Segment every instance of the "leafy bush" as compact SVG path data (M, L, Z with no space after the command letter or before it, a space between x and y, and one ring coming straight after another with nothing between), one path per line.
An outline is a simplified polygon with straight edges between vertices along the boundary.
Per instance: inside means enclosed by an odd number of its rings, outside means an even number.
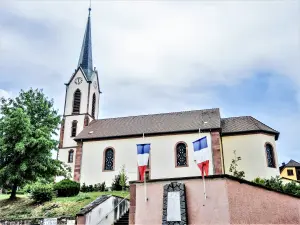
M26 184L22 189L23 192L24 190L24 193L31 193L31 192L33 185L31 184Z
M101 183L99 183L94 185L94 191L104 192L106 187L105 182Z
M57 193L57 196L60 197L66 197L75 196L79 193L80 189L80 184L78 182L72 181L68 179L65 179L59 182L54 185L54 189Z
M88 192L93 192L94 190L94 189L93 185L89 185L88 188Z
M120 184L120 174L116 175L115 176L112 183L111 188L112 191L120 191L122 190L122 186Z
M79 202L87 199L91 199L91 197L85 193L79 193L77 197L76 198L76 202Z
M83 183L81 187L81 190L79 191L84 192L88 192L88 185L87 187L85 183Z
M276 178L272 177L270 179L266 179L256 178L252 181L255 183L265 186L274 190L280 191L286 193L298 196L300 196L300 184L297 183L293 181L294 182L290 182L284 185L282 182L282 181L279 176L274 177Z
M34 201L38 203L42 203L47 201L51 201L53 197L53 186L50 184L47 185L38 183L34 185L33 184L31 191L31 197Z
M229 171L230 172L234 175L233 176L241 179L245 177L245 172L243 171L238 171L237 166L238 168L238 161L240 161L243 159L239 156L236 156L236 150L233 151L234 155L234 159L233 157L232 162L230 166Z
M128 178L125 171L125 166L123 165L121 170L120 171L118 175L115 175L115 179L114 177L111 187L111 190L114 191L118 191L125 190L126 188L126 186Z

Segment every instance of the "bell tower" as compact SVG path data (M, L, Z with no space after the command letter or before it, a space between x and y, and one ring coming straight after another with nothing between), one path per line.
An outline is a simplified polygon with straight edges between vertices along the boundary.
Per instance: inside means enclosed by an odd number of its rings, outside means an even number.
M73 139L93 120L98 118L99 108L100 89L99 84L97 68L93 68L92 50L91 31L91 8L89 8L88 18L84 36L79 59L77 67L67 83L65 83L66 87L65 101L63 118L60 133L59 148L58 159L64 162L72 168L72 175L74 170L74 164L77 144Z

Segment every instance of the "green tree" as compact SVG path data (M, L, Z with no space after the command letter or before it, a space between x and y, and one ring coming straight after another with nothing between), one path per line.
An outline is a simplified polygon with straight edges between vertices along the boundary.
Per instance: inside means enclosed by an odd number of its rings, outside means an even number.
M234 152L234 159L233 157L232 162L229 169L229 172L233 173L233 177L234 176L238 178L244 178L245 176L245 172L243 171L238 171L237 169L238 165L238 161L242 160L240 156L237 157L236 154L236 150L232 151Z
M60 117L57 111L53 109L53 100L48 100L41 90L35 90L31 89L28 91L21 90L18 97L14 99L1 99L0 113L2 116L0 119L0 185L9 185L12 190L10 199L16 198L17 187L22 186L28 183L34 182L41 178L49 180L55 176L66 176L66 170L61 162L52 158L52 150L57 149L58 142L54 139L60 122Z
M124 191L126 187L128 177L127 176L125 170L125 165L123 165L119 175L120 175L120 178L119 183L122 187L123 192Z

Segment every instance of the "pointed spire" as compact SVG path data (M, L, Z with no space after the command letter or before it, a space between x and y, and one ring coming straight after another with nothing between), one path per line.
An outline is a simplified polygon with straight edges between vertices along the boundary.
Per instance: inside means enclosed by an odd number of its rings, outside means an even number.
M81 50L80 59L79 57L78 68L80 65L83 70L84 70L85 74L88 78L88 79L91 78L93 70L92 53L91 33L91 24L90 17L91 7L90 5L88 19L86 27L85 33Z

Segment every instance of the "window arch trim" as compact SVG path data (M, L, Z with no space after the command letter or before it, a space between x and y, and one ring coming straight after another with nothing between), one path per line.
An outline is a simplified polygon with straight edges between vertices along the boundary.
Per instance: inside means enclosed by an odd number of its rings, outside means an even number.
M115 156L116 158L115 150L114 148L110 146L111 147L106 147L103 152L103 159L102 168L102 172L110 172L115 171ZM105 158L107 150L110 150L108 149L112 149L113 153L113 170L105 170L105 159L107 158Z
M73 163L74 161L74 151L75 150L71 149L68 151L68 163ZM72 159L70 156L72 152ZM71 160L70 161L70 159L71 159Z
M80 114L81 103L81 99L82 95L81 91L78 87L74 92L73 94L72 109L72 114ZM75 112L74 113L75 99L75 94L77 93L81 94L79 96L79 103L77 103L78 105L78 113L77 111Z
M265 142L264 148L266 160L267 166L269 168L277 168L276 158L274 145L273 144L269 142ZM272 149L272 153L273 161L274 166L269 166L268 160L267 149L266 150L267 145L270 145Z
M188 147L187 143L183 141L180 141L176 143L174 149L174 158L175 168L182 168L189 167L189 160L188 151ZM177 146L180 144L184 144L186 148L186 165L184 166L178 166L177 163Z

